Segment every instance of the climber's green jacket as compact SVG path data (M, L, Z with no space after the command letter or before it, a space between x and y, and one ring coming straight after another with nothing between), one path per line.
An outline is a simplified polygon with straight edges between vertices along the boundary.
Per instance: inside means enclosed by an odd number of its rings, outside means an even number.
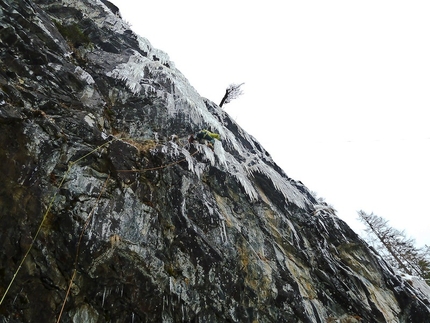
M209 141L212 143L214 143L214 139L220 140L220 135L216 133L213 133L205 129L203 129L198 132L196 136L199 139L204 139Z

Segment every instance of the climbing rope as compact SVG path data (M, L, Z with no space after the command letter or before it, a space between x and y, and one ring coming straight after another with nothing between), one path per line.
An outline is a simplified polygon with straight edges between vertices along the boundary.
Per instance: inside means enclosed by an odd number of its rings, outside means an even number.
M105 191L107 183L111 176L108 176L99 194L95 205L88 216L80 235L77 245L77 249L75 257L74 268L72 276L65 296L58 318L56 322L59 323L68 297L75 277L77 272L77 268L81 242L86 229L94 213L102 194ZM179 160L166 165L138 170L118 170L118 172L141 172L148 171L157 170L173 166L174 165L186 161L186 158ZM193 152L190 156L194 156L198 151Z
M88 153L78 159L74 161L69 163L68 168L63 177L59 185L57 192L53 196L46 210L38 228L32 239L31 243L23 257L10 282L5 292L0 301L0 305L2 304L12 285L22 266L33 247L36 241L46 219L53 205L55 199L66 178L70 172L71 168L85 158L104 147L111 143L113 141L118 139L115 138L97 147Z
M96 201L95 205L92 209L87 218L83 228L80 235L77 245L77 248L75 256L74 268L72 276L65 296L62 307L57 320L56 322L59 323L69 294L75 277L77 272L77 268L81 242L86 229L97 207L102 195L104 192L106 188L109 178L110 180L110 174L105 181Z
M69 163L67 170L64 174L61 181L58 186L58 189L53 196L44 214L37 230L33 237L29 246L17 268L0 301L1 306L23 265L34 245L39 235L49 213L54 203L56 197L72 168L74 166L81 161L114 141L119 139L114 137L114 138L97 147L91 151L76 160ZM108 177L102 189L96 202L96 205L88 217L80 236L77 247L74 270L62 307L57 323L59 322L68 296L77 270L77 264L80 248L81 241L89 221L95 209L103 191L105 190L107 181L111 177ZM188 159L183 157L183 159L161 166L135 170L116 170L119 172L141 172L158 170L170 167L185 161ZM193 156L198 153L198 150L189 155Z

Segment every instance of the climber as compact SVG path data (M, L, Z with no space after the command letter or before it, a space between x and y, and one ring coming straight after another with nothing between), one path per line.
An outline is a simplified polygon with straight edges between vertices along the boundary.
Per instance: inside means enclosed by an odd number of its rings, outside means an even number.
M216 133L211 132L205 129L202 129L204 130L200 130L194 137L194 135L190 135L189 140L190 143L194 141L195 140L199 140L199 142L203 142L201 141L206 140L209 144L207 145L213 149L213 146L215 142L215 139L220 140L220 135Z
M212 144L214 144L215 140L216 139L220 140L220 135L216 133L213 133L205 129L203 129L196 134L197 139L202 140L206 140L210 142Z

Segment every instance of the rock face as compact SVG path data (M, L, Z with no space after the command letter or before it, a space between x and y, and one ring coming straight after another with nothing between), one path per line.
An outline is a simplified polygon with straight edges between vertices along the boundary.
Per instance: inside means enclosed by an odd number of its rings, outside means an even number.
M115 6L107 1L89 0L0 0L0 297L0 322L82 322L430 322L429 299L391 270L330 208L318 204L304 185L287 177L255 139L246 133L218 106L198 94L164 53L153 48L147 40L133 33L121 19ZM204 128L219 133L222 139L211 149L203 143L188 144L188 135Z

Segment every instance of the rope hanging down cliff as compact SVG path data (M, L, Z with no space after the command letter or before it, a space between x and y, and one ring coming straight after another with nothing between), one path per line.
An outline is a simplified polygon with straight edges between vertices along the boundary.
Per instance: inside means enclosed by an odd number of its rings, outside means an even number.
M87 157L92 154L111 143L113 141L117 139L115 138L97 147L88 153L78 159L74 161L69 163L68 168L63 177L59 185L58 189L53 196L43 216L39 226L31 241L30 245L27 250L17 268L8 286L5 291L5 292L0 301L0 305L2 304L12 285L24 262L32 249L35 242L36 241L45 221L54 203L54 201L72 167Z
M113 137L112 139L98 146L88 153L79 158L75 161L69 162L68 167L62 178L62 179L58 186L58 189L52 197L39 225L37 230L32 239L30 245L24 255L17 268L0 301L1 306L23 265L34 245L39 235L44 224L51 209L54 204L55 199L64 183L73 166L74 166L84 159L112 143L112 142L120 139ZM182 162L186 161L186 157L177 161L164 165L142 169L136 170L116 170L119 172L142 172L149 171L158 170L173 166ZM193 156L198 153L198 150L189 155Z

